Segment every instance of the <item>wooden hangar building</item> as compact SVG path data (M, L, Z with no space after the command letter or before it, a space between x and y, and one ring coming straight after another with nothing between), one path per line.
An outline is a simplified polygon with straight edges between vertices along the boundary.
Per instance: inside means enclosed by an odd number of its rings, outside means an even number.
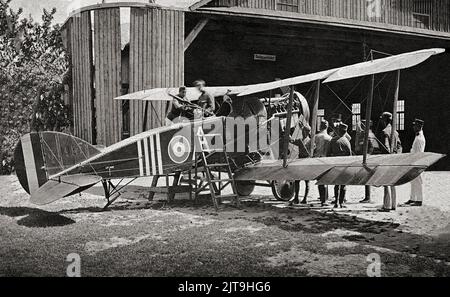
M110 145L143 130L144 103L140 102L124 102L112 100L117 96L150 88L189 85L197 78L205 79L209 86L250 84L271 81L278 78L285 78L414 50L435 47L450 48L450 0L184 0L156 0L155 3L131 2L108 2L79 8L73 12L63 26L62 35L70 57L72 73L72 84L67 86L74 116L74 135L95 144ZM401 73L398 129L406 152L410 149L414 136L411 123L415 117L426 121L427 151L450 153L450 52L433 58L418 66ZM340 113L355 134L355 122L364 116L368 81L364 79L322 85L318 116L328 118L334 113ZM376 125L379 113L392 110L395 74L377 75L373 119ZM154 102L149 107L147 128L154 128L164 123L167 102ZM446 158L433 168L439 170L450 170L450 158ZM309 99L310 84L296 87Z

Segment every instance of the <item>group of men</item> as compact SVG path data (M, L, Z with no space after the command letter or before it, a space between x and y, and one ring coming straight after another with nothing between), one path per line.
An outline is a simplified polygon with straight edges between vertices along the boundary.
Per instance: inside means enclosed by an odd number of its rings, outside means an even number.
M357 126L355 146L355 150L358 155L363 153L365 129L369 129L368 146L368 154L383 154L402 153L402 144L397 130L392 133L392 114L388 112L384 112L380 118L379 124L380 128L377 135L372 131L373 125L372 121L361 120ZM317 158L326 157L351 156L353 153L351 143L352 138L348 133L348 125L342 122L342 115L336 114L331 119L332 124L330 128L329 121L321 120L319 128L320 132L315 136L314 143L313 157ZM305 158L310 156L309 152L311 145L310 133L311 129L307 124L303 124L302 134L302 139L291 139L291 143L299 146L299 158ZM411 191L410 200L403 205L405 206L422 206L423 198L423 185L422 177L420 176L411 182ZM415 153L424 152L426 143L425 138L423 133L424 121L417 118L413 123L413 128L416 135L414 142L412 146L411 153ZM388 212L397 208L395 187L384 187L384 199L383 206L379 211ZM334 185L334 200L333 204L335 208L345 208L346 196L346 185ZM305 195L302 201L299 200L300 182L296 181L296 186L295 197L290 201L290 205L302 203L307 205L307 198L309 191L309 182L306 182ZM321 206L327 206L328 194L328 186L318 185ZM365 186L365 196L361 203L371 203L371 190L370 186Z
M380 117L378 133L376 134L372 131L373 125L372 121L361 120L358 124L356 129L355 150L356 154L363 154L365 129L368 129L368 154L387 154L402 153L402 144L397 130L392 133L392 113L384 112ZM348 125L342 122L342 114L335 114L331 119L331 128L328 121L322 120L319 125L319 131L314 140L313 158L351 156L353 153L351 144L352 138L348 132ZM203 118L215 115L216 105L215 98L205 89L206 85L204 80L199 79L192 84L199 91L200 95L196 103L192 103L187 99L186 87L180 87L178 95L174 97L171 108L166 119L166 124L170 125L184 119L190 120L199 118ZM308 124L302 123L302 136L297 139L291 139L291 142L299 147L299 158L305 158L310 157L311 140L310 136L311 130ZM410 200L403 205L407 206L422 206L423 200L423 181L421 175L411 182L411 191ZM423 132L424 120L416 119L413 123L413 128L416 136L410 153L424 152L426 143ZM384 202L381 211L388 212L397 208L395 187L384 187ZM346 185L334 185L334 208L344 208L346 200ZM305 188L304 197L301 203L299 198L300 186L300 181L295 181L295 197L290 201L290 205L302 203L306 205L309 192L309 181L305 181ZM328 194L328 186L318 185L321 206L327 206ZM361 203L371 203L371 186L365 186L365 196Z

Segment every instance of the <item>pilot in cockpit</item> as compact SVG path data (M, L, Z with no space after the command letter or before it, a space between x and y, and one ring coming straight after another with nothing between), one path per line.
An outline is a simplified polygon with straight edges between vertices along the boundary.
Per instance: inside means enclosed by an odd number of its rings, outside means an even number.
M215 98L208 92L205 90L206 83L204 80L200 79L196 81L195 80L194 85L198 90L201 93L197 103L201 109L202 115L202 117L207 117L214 116L215 108Z
M186 112L186 106L176 98L175 97L172 101L171 109L167 115L166 120L166 126L170 126L175 123L182 121L187 116L185 110ZM182 86L179 90L177 97L183 100L186 100L186 87Z

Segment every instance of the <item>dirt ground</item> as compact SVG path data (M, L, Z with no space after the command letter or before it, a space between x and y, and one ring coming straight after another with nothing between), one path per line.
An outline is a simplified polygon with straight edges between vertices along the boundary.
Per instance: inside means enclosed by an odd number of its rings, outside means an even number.
M15 176L0 176L0 276L65 276L67 265L66 256L71 253L78 253L81 258L81 276L366 276L369 264L368 256L375 253L381 258L381 276L450 276L450 172L442 173L425 173L425 205L421 208L400 208L394 213L378 213L382 198L382 189L373 189L374 204L364 205L356 203L363 197L364 187L350 187L348 193L348 209L337 210L317 207L317 188L312 183L308 206L289 208L283 203L274 201L269 188L258 188L254 195L243 201L241 210L225 204L217 214L208 200L198 204L179 199L171 206L162 201L147 202L143 185L150 184L149 180L141 180L128 188L117 202L107 211L102 211L103 201L100 187L91 189L90 193L63 199L46 207L38 207L29 203L28 196L22 189ZM409 185L399 188L399 203L408 200Z

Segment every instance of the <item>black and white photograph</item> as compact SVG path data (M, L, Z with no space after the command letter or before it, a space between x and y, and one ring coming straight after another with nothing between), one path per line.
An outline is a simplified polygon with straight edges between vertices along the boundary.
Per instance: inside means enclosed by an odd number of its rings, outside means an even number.
M441 278L450 276L450 65L450 0L0 0L0 278L141 278L171 280L166 290L181 296L233 295L275 295L280 277L296 288L307 278Z

